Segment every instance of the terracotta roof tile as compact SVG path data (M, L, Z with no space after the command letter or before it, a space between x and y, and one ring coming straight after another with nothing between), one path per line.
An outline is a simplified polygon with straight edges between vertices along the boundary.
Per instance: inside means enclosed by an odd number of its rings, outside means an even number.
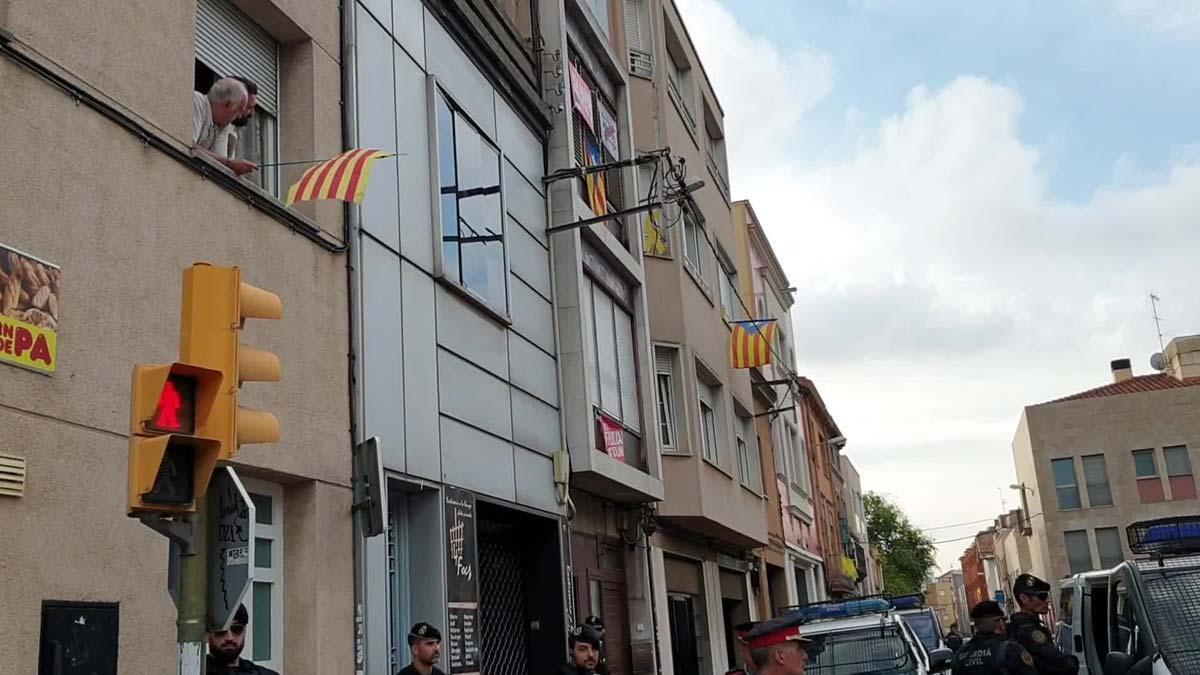
M1135 376L1128 380L1113 383L1057 399L1047 402L1051 403L1112 396L1187 387L1200 385L1200 377L1193 377L1180 380L1170 375L1164 374Z

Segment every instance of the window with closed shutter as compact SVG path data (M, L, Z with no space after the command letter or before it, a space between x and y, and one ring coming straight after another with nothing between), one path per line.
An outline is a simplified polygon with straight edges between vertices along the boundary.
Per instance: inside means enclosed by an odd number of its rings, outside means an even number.
M643 77L653 77L653 33L649 21L647 0L624 0L624 14L626 30L627 44L629 51L629 68L631 74Z
M278 116L279 104L278 65L278 44L269 34L227 0L199 0L197 7L196 34L196 59L221 76L243 76L258 85L258 106L273 116Z
M633 336L632 318L621 306L614 306L614 314L616 329L616 343L619 375L620 379L621 413L622 420L627 427L634 431L640 430L640 416L636 369L636 353Z

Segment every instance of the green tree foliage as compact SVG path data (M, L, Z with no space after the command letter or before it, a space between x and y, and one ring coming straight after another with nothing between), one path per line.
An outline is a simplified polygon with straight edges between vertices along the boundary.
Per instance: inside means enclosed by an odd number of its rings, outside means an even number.
M864 496L869 541L880 550L884 589L888 594L899 595L922 592L929 572L935 565L935 547L932 539L914 526L901 508L894 501L871 491Z

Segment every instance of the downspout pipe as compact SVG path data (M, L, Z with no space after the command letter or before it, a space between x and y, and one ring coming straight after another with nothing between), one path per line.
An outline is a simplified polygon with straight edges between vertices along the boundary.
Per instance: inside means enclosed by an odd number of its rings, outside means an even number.
M360 270L361 248L359 243L360 211L354 205L347 203L344 207L344 239L347 250L346 262L348 315L348 351L347 355L348 397L351 451L345 455L351 464L350 471L354 475L353 448L362 442L363 421L361 417L362 383L358 340L362 323L360 289ZM343 149L355 148L357 144L357 129L356 36L353 0L344 0L339 4L341 37L341 92ZM366 600L366 544L360 518L356 512L352 517L353 558L354 644L354 673L364 675L367 669Z

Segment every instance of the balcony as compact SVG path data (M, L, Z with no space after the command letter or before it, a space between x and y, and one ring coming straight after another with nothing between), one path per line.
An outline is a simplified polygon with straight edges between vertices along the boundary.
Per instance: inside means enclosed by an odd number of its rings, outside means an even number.
M663 473L667 499L660 506L660 517L680 527L704 536L712 537L741 548L756 548L768 544L767 520L766 515L767 501L742 485L735 477L707 461L694 455L663 455Z

